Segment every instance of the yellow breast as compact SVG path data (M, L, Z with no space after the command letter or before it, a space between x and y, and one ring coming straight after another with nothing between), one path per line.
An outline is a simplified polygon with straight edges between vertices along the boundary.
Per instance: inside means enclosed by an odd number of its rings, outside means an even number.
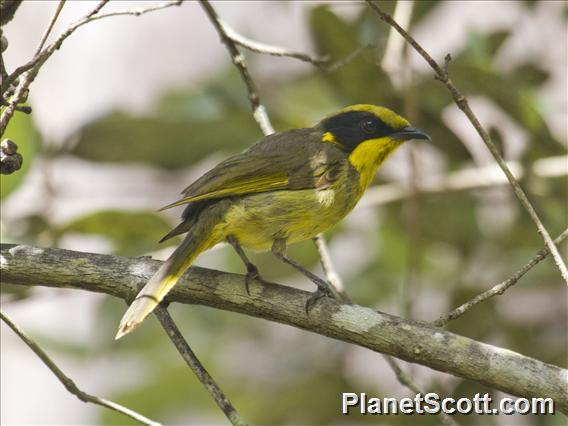
M270 250L275 239L284 239L290 244L312 238L330 228L343 218L354 206L358 198L358 192L342 191L333 187L323 190L310 189L304 190L276 191L249 195L236 202L227 213L223 225L223 232L227 235L234 235L244 247L256 250Z

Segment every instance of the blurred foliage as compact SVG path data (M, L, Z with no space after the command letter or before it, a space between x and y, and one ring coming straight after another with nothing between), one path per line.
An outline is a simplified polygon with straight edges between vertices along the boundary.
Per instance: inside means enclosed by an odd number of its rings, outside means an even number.
M225 75L194 91L169 93L160 100L153 113L147 116L136 116L123 112L114 112L87 125L71 138L74 143L71 153L86 160L105 162L111 161L125 163L137 162L150 164L168 169L185 167L202 159L213 152L224 149L236 152L245 148L254 140L262 136L251 114L246 95L240 81L233 74L228 79Z
M430 321L509 276L530 259L543 244L532 223L507 187L415 198L414 214L409 201L388 204L365 216L369 228L362 231L346 221L327 233L332 247L346 235L357 236L363 242L337 257L357 255L360 261L350 272L346 283L349 294L358 303L396 314L401 310L400 287L415 275L411 296L416 312L428 312ZM254 424L440 424L439 419L427 416L376 418L352 414L347 420L338 414L341 391L355 391L380 396L407 394L392 382L392 373L377 354L368 369L382 365L373 385L354 376L352 346L240 315L194 306L173 307L177 321L188 329L189 342L247 420ZM326 114L347 104L366 102L388 106L407 115L416 126L425 129L434 139L428 149L440 160L442 172L472 167L472 154L441 118L442 111L454 104L445 87L433 79L433 73L413 74L408 87L400 90L380 66L390 29L365 7L349 18L324 5L315 5L307 17L306 23L318 54L340 60L359 47L373 43L375 47L333 72L316 69L281 80L260 81L261 94L276 129L309 126ZM196 169L212 153L232 154L245 148L262 135L251 114L245 88L233 66L196 88L173 90L162 95L152 110L142 116L119 110L92 121L67 140L68 153L94 163L137 163L163 170ZM110 298L99 306L91 356L127 358L138 366L135 384L119 386L112 398L164 423L218 424L225 420L175 352L157 323L151 320L129 338L112 345L108 341L125 306ZM485 302L448 326L451 331L491 343L564 367L568 355L565 332L567 304L559 276L549 259L529 272L522 282L505 295ZM566 147L552 135L544 119L546 110L536 94L550 79L545 67L535 59L503 71L495 66L495 59L512 35L507 30L484 34L472 30L461 50L453 52L449 69L453 81L465 95L488 98L528 135L528 143L519 159L528 168L539 158L566 154ZM116 210L95 211L56 227L40 215L31 217L22 240L31 242L51 226L59 238L69 234L102 235L113 243L113 254L138 256L159 248L156 242L172 227L160 213ZM554 237L567 225L566 179L544 179L529 174L522 183ZM24 156L24 171L2 179L2 196L13 190L31 163L36 135L28 117L18 113L8 129ZM446 396L462 396L491 391L470 381L454 380L440 374L421 380L425 389L439 390ZM265 279L286 283L305 281L268 253L249 254ZM221 270L245 271L239 258L228 248L205 254L200 260ZM317 269L318 257L310 241L290 247L290 255ZM416 1L411 26L417 25L442 3L435 1ZM456 420L463 425L503 424L501 419L463 416ZM489 130L503 153L510 139L498 125ZM124 424L125 418L115 413L102 410L101 424ZM527 424L550 425L561 424L560 416L523 419ZM392 12L395 2L384 2L384 7ZM384 182L388 178L379 171L377 182ZM254 75L254 54L248 55ZM522 2L529 9L537 2ZM179 181L179 190L190 182ZM434 296L438 304L427 306Z
M59 234L72 233L101 235L109 239L114 245L113 255L132 256L148 252L155 248L157 243L172 227L157 214L145 212L103 211L99 211L74 220L58 230Z

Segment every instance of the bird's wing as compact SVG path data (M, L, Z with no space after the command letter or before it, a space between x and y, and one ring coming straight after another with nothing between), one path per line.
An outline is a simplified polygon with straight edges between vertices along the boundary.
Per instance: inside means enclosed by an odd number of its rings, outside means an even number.
M222 162L206 173L183 191L183 198L162 208L162 210L189 203L205 200L287 189L292 190L316 188L328 181L327 176L323 177L331 169L335 169L340 159L339 153L321 155L322 144L318 139L314 140L311 134L299 134L292 135L280 134L261 139L258 143L246 151L229 158Z

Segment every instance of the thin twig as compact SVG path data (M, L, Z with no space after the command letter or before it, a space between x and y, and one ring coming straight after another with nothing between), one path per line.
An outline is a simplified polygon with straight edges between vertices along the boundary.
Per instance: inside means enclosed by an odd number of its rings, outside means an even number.
M362 53L367 50L376 48L376 44L370 43L369 44L360 46L356 49L343 58L329 64L321 67L324 70L328 72L333 72L352 62L355 59Z
M316 58L305 53L292 51L281 47L267 44L250 39L240 34L234 30L225 23L221 19L217 18L220 25L227 37L231 39L235 44L253 52L280 57L289 57L297 59L301 61L310 63L318 67L326 65L331 62L329 58Z
M36 51L35 55L38 55L41 51L55 23L58 18L63 7L66 1L67 0L60 0L58 4L55 12L50 22L43 35Z
M4 94L9 87L17 78L21 76L20 81L9 103L0 116L0 136L3 135L7 125L14 113L16 107L24 98L28 88L35 78L39 70L45 62L62 44L76 29L90 22L108 17L129 15L134 16L140 16L149 12L160 10L173 6L179 6L183 0L168 2L145 8L125 10L119 10L103 14L98 13L107 2L103 0L88 14L83 18L73 23L52 43L33 58L27 63L17 68L1 84L0 94Z
M62 42L76 29L85 24L96 20L113 16L124 16L128 15L137 16L150 12L173 6L179 6L184 0L172 1L141 9L118 10L100 15L99 11L107 4L109 0L101 0L94 9L83 18L70 25L66 31L60 35L60 37L50 46L55 46L54 50L49 47L34 56L31 60L15 69L1 85L0 93L4 94L7 89L20 75L36 66L39 62L44 61L44 56L49 56L60 47Z
M145 14L175 6L180 6L184 0L176 0L174 1L168 1L158 4L154 6L150 6L145 8L129 9L123 9L105 13L106 14L98 14L94 16L90 15L86 15L88 20L93 21L113 16L133 16L138 17ZM100 11L101 3L95 8L95 10L98 8ZM109 0L103 0L100 2L104 4Z
M160 305L154 311L161 324L168 335L185 361L206 389L229 420L233 425L246 426L247 424L237 411L228 398L203 366L182 335L166 308Z
M437 320L432 322L433 325L438 326L445 326L450 321L460 317L476 305L488 299L497 295L501 295L508 289L517 283L522 276L523 276L537 264L547 257L550 252L547 246L537 252L531 260L506 280L500 283L495 285L490 289L480 294L453 310L448 314L442 316ZM553 242L558 245L568 236L568 227Z
M394 358L390 356L383 354L383 357L391 368L395 374L398 381L403 385L414 392L416 394L420 394L425 395L425 393L421 390L407 373L403 371ZM453 418L441 411L440 416L441 422L446 425L453 426L458 424Z
M395 373L399 382L417 394L422 392L418 387L411 379L401 368L392 357L383 354L383 356L386 361L391 367Z
M399 302L401 315L408 318L413 317L414 288L420 281L418 276L421 256L420 223L419 219L420 199L417 189L419 172L414 147L411 143L407 148L407 160L410 172L408 183L410 194L405 200L403 207L407 252L405 273L401 280L399 291ZM384 56L380 64L388 74L391 81L402 94L404 116L414 123L416 114L415 93L411 87L411 77L408 56L408 46L398 34L394 28L390 28ZM393 12L394 18L408 28L411 23L415 5L415 1L398 1Z
M22 330L0 309L0 317L14 332L40 359L52 372L65 387L72 394L85 403L92 403L116 411L129 417L143 424L154 426L159 426L160 423L153 421L134 411L111 401L91 395L79 389L73 381L67 376L63 372L35 341L34 341Z
M444 67L440 67L436 61L387 13L382 10L376 3L371 0L365 0L369 5L379 16L382 20L397 30L429 64L435 72L437 79L444 83L450 92L457 106L462 110L476 130L502 170L507 177L519 201L530 217L535 224L545 243L552 255L555 263L564 281L568 286L568 270L558 250L529 200L521 187L507 166L498 149L487 132L480 123L478 119L469 106L467 99L457 88L449 77L447 67L451 59L450 55L446 55Z
M89 18L94 15L98 14L101 9L110 1L108 0L100 0L100 1L96 7L87 15L87 18Z
M373 44L369 44L359 47L345 57L334 62L328 57L317 58L305 53L292 51L282 47L266 44L246 37L238 33L219 18L219 22L225 33L235 44L255 53L264 54L280 57L289 57L297 59L301 61L309 63L321 69L329 72L333 72L349 63L364 51L377 47Z
M350 298L346 292L341 278L334 268L325 238L322 233L312 239L318 251L322 268L327 281L331 286L330 290L334 293L335 298L345 303L352 303Z
M263 133L266 135L274 133L274 130L268 117L265 107L261 103L257 91L256 86L248 70L246 62L243 56L239 51L234 40L226 33L225 27L221 22L219 17L209 1L205 0L198 0L213 25L216 29L222 41L228 49L232 61L239 71L246 86L253 113L253 116L259 125Z

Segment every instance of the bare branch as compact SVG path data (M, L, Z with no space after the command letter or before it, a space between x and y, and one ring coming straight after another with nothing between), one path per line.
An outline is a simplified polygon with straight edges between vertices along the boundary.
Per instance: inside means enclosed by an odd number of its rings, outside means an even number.
M65 387L69 392L85 403L92 403L116 411L129 417L143 424L154 426L159 426L160 423L153 421L138 413L111 401L91 395L79 389L73 381L67 376L63 372L35 341L34 341L22 330L0 309L0 317L40 359L52 372Z
M345 303L351 303L351 301L345 290L342 280L338 273L336 272L332 262L328 247L323 234L319 234L312 239L318 251L322 268L327 281L331 286L330 290L334 292L336 299L344 302Z
M247 38L238 33L230 27L218 17L218 21L226 36L232 40L235 44L253 52L280 57L289 57L297 59L301 61L310 63L318 67L325 65L330 63L330 58L316 58L304 53L291 51L281 47L270 45Z
M255 53L264 54L280 57L288 57L297 59L301 61L309 63L328 72L332 72L349 63L367 49L371 49L377 47L373 44L369 44L364 46L360 46L344 58L334 62L328 57L317 58L305 53L292 51L282 47L266 44L246 37L240 34L226 24L226 23L219 19L219 22L225 33L235 44Z
M35 78L39 70L51 55L60 48L65 39L71 35L75 30L88 23L96 20L113 16L121 16L125 15L140 16L146 13L167 8L173 6L179 6L183 0L168 2L145 8L125 10L119 10L103 14L98 13L108 1L103 0L88 14L83 18L73 23L51 44L35 56L27 63L19 67L2 82L0 90L0 95L4 95L6 91L17 78L21 77L18 86L8 104L0 116L0 136L3 135L7 125L14 113L18 104L25 98L28 88Z
M51 20L42 37L35 54L37 56L41 51L54 25L57 20L64 5L66 1L67 0L60 0L58 4L55 12Z
M362 53L366 50L373 49L377 46L374 44L370 43L366 45L360 46L347 55L343 58L324 66L323 65L323 69L328 72L333 72L344 66L348 64L358 57Z
M271 124L265 108L261 103L258 95L256 86L248 70L245 59L236 46L235 42L226 32L225 26L221 22L219 17L214 9L207 0L198 0L213 25L217 31L222 41L227 48L231 57L233 64L237 67L246 86L254 117L265 136L275 132Z
M384 358L394 372L396 376L398 381L403 385L412 391L416 394L420 394L424 395L426 393L418 387L413 381L411 377L405 372L401 368L393 357L383 354ZM443 424L452 426L457 424L453 418L441 411L440 414L440 418Z
M255 53L264 54L279 57L288 57L297 59L301 61L309 63L325 71L332 72L346 65L366 50L377 47L373 44L369 44L359 47L345 57L334 62L328 57L317 58L305 53L292 51L282 47L267 44L245 37L237 32L220 19L219 22L225 33L235 44Z
M517 353L454 334L421 321L410 320L379 312L357 305L342 305L330 298L320 299L307 317L303 307L311 293L285 286L254 281L250 288L251 295L246 294L243 275L231 274L192 266L169 294L167 301L205 305L282 323L357 345L481 383L514 395L525 397L549 397L555 400L555 407L568 414L567 371ZM157 269L162 262L145 258L128 258L63 250L1 244L0 249L0 266L2 281L18 285L72 288L104 293L130 301Z
M99 11L111 0L100 0L98 4L87 16L87 18L88 18L95 15L99 13Z
M376 3L371 0L365 0L369 5L378 15L382 20L397 30L431 66L435 72L437 79L444 83L450 92L457 106L462 110L476 130L502 170L506 176L522 206L527 212L532 221L534 222L546 245L550 251L564 281L568 286L568 270L548 232L542 223L532 205L521 187L507 166L498 149L487 132L480 123L478 119L469 106L467 99L457 88L449 77L447 70L447 66L451 59L449 53L445 59L445 63L444 67L440 67L436 61L387 13L382 10Z
M501 295L509 288L517 283L521 277L546 257L550 252L547 246L537 252L535 256L512 276L508 279L494 286L490 289L480 294L463 304L446 315L442 316L431 324L436 326L445 326L450 321L460 317L476 305L488 299L497 295ZM568 227L553 242L558 245L568 236Z
M169 337L172 341L183 358L194 373L206 389L214 399L216 403L233 425L237 426L246 426L247 424L242 418L235 408L221 389L210 375L194 353L183 336L165 307L159 305L154 312Z

